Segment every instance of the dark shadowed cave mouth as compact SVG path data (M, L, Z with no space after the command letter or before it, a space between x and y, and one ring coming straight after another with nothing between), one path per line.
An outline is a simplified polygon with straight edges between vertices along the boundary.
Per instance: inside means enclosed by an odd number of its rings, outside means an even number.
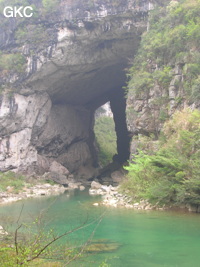
M49 96L51 100L51 107L46 124L40 135L32 141L42 162L47 159L51 162L55 161L64 166L72 174L79 179L84 180L105 177L110 177L110 174L121 167L123 163L129 159L130 139L126 121L126 100L124 87L127 79L125 71L127 67L127 61L118 57L118 62L108 61L102 66L97 68L90 65L90 72L86 71L82 65L76 73L73 69L70 75L63 70L54 74L43 76L42 80L38 79L31 83L36 88L44 88L47 86ZM113 157L113 163L108 162L108 166L101 169L98 159L98 152L95 145L95 135L94 131L95 111L100 107L109 101L113 116L115 126L117 153Z
M98 177L110 176L112 172L120 168L124 162L128 161L130 154L130 138L126 121L126 101L124 88L127 79L125 71L127 67L127 59L118 58L118 62L108 62L103 66L94 69L93 66L90 66L91 71L86 73L83 67L77 72L77 76L73 70L71 76L66 75L66 77L62 71L59 81L56 76L52 83L49 82L49 93L52 103L52 111L57 111L57 118L66 116L58 113L63 111L65 106L69 106L77 113L80 120L68 125L66 129L68 132L70 127L75 128L74 124L80 123L84 133L76 138L74 138L70 145L66 144L64 148L60 139L56 140L53 140L53 144L37 147L38 154L55 159L64 166L72 173L79 176L82 176L80 169L85 169L86 171L93 168L93 175L91 172L88 178L92 179ZM113 157L113 164L108 162L108 166L101 169L98 159L98 152L95 145L95 135L94 131L95 111L100 107L109 101L113 115L113 119L115 124L117 153ZM87 152L81 151L81 146L90 148L89 149L90 156L85 159L84 158ZM52 120L56 125L56 120ZM84 174L85 180L87 175ZM52 79L51 75L48 79ZM60 145L61 149L57 149Z
M106 176L110 176L112 172L118 169L129 159L130 153L130 138L126 122L126 104L125 91L122 85L99 95L88 102L84 104L84 108L90 111L91 117L91 126L89 135L88 144L93 161L92 163L93 167L98 169L97 179L101 179ZM99 107L103 105L108 102L110 102L110 107L113 114L113 120L115 125L116 139L116 147L117 153L113 155L112 162L108 162L106 166L102 167L100 166L97 148L95 144L94 121L95 123L95 112ZM96 177L92 176L94 177L90 177L90 180L92 180ZM60 101L56 101L55 104L59 104Z
M100 164L101 169L100 173L100 177L104 175L108 175L114 170L121 166L124 162L128 160L129 156L129 143L130 139L128 134L126 122L126 100L124 96L124 89L119 89L114 91L109 94L109 102L97 109L95 113L95 125L94 130L95 134L96 146L98 153L97 158Z
M94 118L94 116L96 109L103 105L107 102L111 102L110 103L111 110L113 114L113 119L115 124L115 128L117 140L117 154L113 156L113 161L117 163L122 164L128 160L130 155L130 138L127 127L126 118L126 100L124 87L126 79L126 77L123 69L121 65L121 70L115 75L110 77L112 82L109 82L115 86L108 91L104 91L94 98L88 102L85 106L91 110ZM94 143L94 130L92 127L91 138L92 143ZM120 75L120 83L115 83L119 78ZM95 164L99 164L96 161ZM102 85L97 85L100 87ZM94 122L93 125L94 127Z
M115 126L116 138L116 144L117 154L113 155L112 161L114 162L110 163L108 161L108 165L102 168L99 172L98 178L100 179L105 176L109 176L112 172L118 169L129 159L130 155L130 138L126 122L126 103L125 92L123 87L119 87L112 90L99 98L90 102L88 106L93 109L93 112L102 105L109 101L111 110L113 114L113 118ZM94 154L94 160L95 158L94 166L99 166L98 157L98 153L95 149ZM94 128L92 128L91 137L92 145L94 142Z

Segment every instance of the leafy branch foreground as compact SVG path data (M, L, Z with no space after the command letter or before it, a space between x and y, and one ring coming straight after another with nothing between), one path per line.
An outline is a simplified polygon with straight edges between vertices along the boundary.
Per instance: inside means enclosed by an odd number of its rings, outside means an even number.
M38 216L33 222L32 224L28 224L21 222L21 217L23 210L23 205L16 223L16 226L14 232L3 236L2 240L2 244L0 246L0 266L5 267L30 266L61 266L67 266L73 261L77 260L83 257L85 252L87 251L86 248L90 243L92 239L97 228L101 222L105 214L103 213L95 219L90 221L87 215L83 223L76 227L61 234L56 234L54 230L50 229L49 231L46 231L46 223L44 220L45 211L43 209ZM85 228L87 228L92 225L94 225L93 230L86 242L81 245L77 247L73 247L70 245L63 245L57 244L59 240Z
M154 204L156 203L162 205L164 204L177 206L189 204L196 207L200 206L200 111L196 110L187 109L175 113L172 119L165 123L163 130L160 135L160 139L156 145L157 149L139 151L137 156L136 154L132 163L125 167L129 172L127 179L121 186L123 191L129 192L130 195L136 199L147 199Z

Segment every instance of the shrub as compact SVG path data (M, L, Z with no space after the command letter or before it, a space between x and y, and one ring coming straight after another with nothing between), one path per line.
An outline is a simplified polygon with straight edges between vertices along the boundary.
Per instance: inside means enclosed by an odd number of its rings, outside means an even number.
M137 97L143 95L144 93L148 94L154 85L159 85L160 89L168 89L172 77L171 68L178 64L184 65L184 79L180 82L186 94L188 100L200 99L199 91L200 67L199 63L200 53L198 48L200 45L200 20L199 16L200 8L200 0L184 0L177 3L172 2L166 7L158 7L153 10L150 15L150 27L149 31L143 34L140 47L133 63L133 67L130 69L128 77L130 79L128 83L129 94Z
M59 4L59 0L42 0L42 3L45 10L45 11L49 12L54 10L52 9L56 9L54 8Z
M13 193L18 193L25 185L25 180L24 176L16 174L12 172L10 172L4 173L0 172L0 191L6 191L8 186L12 187L13 189Z
M26 60L24 56L19 53L3 54L0 50L0 70L6 72L15 72L20 73L24 71L25 70L25 66Z
M127 181L122 186L122 190L128 190L130 194L137 198L148 198L152 203L169 204L174 204L176 205L189 203L195 205L200 205L200 124L200 112L197 110L192 111L188 109L183 110L183 111L175 113L172 119L165 123L162 133L162 138L159 142L159 148L152 155L139 151L138 155L135 156L134 161L124 168L129 171Z

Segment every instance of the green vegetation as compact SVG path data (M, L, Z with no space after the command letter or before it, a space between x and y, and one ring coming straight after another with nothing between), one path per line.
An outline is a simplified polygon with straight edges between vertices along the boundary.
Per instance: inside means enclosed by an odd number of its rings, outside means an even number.
M135 58L133 66L130 70L129 75L130 80L128 86L129 94L138 97L148 93L154 85L159 85L160 90L164 92L169 86L172 76L171 70L176 66L181 67L183 72L183 78L180 84L183 87L185 96L189 101L193 101L195 99L200 99L200 89L199 85L200 77L200 53L199 49L200 45L200 19L199 15L200 11L200 0L184 0L180 1L171 1L167 7L159 7L151 12L150 26L150 30L143 35L141 45L139 49L138 54Z
M26 60L24 56L19 53L16 53L6 54L0 51L0 72L1 70L4 74L8 72L15 72L20 73L24 71L25 70L25 66Z
M188 109L181 111L175 113L172 119L165 123L164 127L157 145L152 150L152 148L141 151L135 156L134 161L124 168L129 171L128 178L122 185L122 190L126 191L136 199L146 198L152 203L165 204L172 204L176 205L185 204L200 205L200 140L200 111L196 110L192 111Z
M127 90L128 98L141 100L150 99L149 104L150 109L155 126L154 136L148 137L141 136L135 138L139 144L138 154L134 156L134 161L126 168L129 172L128 178L122 185L122 190L129 191L129 194L138 199L144 198L153 203L178 205L185 204L200 205L200 112L196 110L192 112L186 109L181 112L176 112L171 120L167 121L169 118L169 90L171 81L173 81L174 89L178 92L177 96L174 100L176 109L184 102L190 104L199 101L200 97L200 19L199 15L200 11L200 0L182 0L178 1L172 1L166 6L161 6L150 12L150 26L147 32L143 33L141 44L128 75L129 79ZM130 120L141 115L134 110L134 106L129 105L127 115ZM165 122L164 127L160 134L160 125ZM155 109L158 113L158 117L153 118ZM174 79L175 75L180 77Z
M54 40L54 35L49 33L46 26L44 26L44 20L48 20L48 16L52 16L52 14L57 12L59 5L59 0L43 0L35 2L34 0L0 0L0 12L2 13L6 6L16 7L27 6L31 6L33 9L33 16L29 18L23 17L17 17L15 21L15 28L12 29L14 37L12 41L13 50L3 50L5 49L0 50L0 71L3 78L9 77L9 75L15 73L19 74L24 73L26 65L26 57L21 53L21 49L18 51L17 46L21 46L25 44L29 44L29 49L30 55L36 54L36 52L48 46ZM11 27L9 18L3 18L0 23L0 27L7 32L6 37L11 31ZM4 90L1 87L0 90Z
M97 118L95 122L94 131L95 132L96 140L99 152L99 161L102 166L104 166L108 165L108 163L112 161L112 157L117 153L116 150L116 136L114 122L112 118L110 117L102 116L98 118Z
M39 181L35 178L28 177L30 178L28 178L22 175L10 171L8 172L0 172L0 192L17 193L17 194L24 191L24 187L26 189L31 187L35 185L49 183L47 184L53 185L57 184L54 181L50 180L45 180L39 179Z
M25 185L25 177L21 175L13 173L14 172L1 173L0 171L0 192L4 192L8 190L8 186L9 187L11 191L12 189L12 193L19 193L19 191L21 191Z
M44 266L48 267L59 266L68 266L72 261L79 260L87 256L87 252L95 248L91 244L96 229L103 219L104 213L102 213L99 217L92 219L89 218L87 212L85 217L79 225L72 228L68 226L69 229L60 234L49 227L47 219L45 219L48 211L53 202L46 209L42 209L39 214L35 219L29 214L30 219L25 222L22 221L23 205L16 221L11 221L9 217L1 218L1 224L3 223L4 234L0 233L0 238L1 242L0 247L0 267L35 266ZM84 230L89 227L92 227L92 231L88 239L84 242L82 244L76 245L71 242L71 239L74 233L78 231ZM104 251L105 247L109 251L118 247L114 242L113 244L106 245L98 251ZM60 242L62 238L65 242ZM102 266L108 266L107 264Z
M25 43L30 44L33 51L34 48L35 50L40 48L41 49L44 45L45 43L47 46L49 39L50 41L50 37L47 30L45 26L41 25L21 25L16 31L15 33L16 43L21 45Z
M76 249L67 249L67 247L58 245L56 246L54 243L61 238L73 232L73 230L66 232L62 235L58 235L51 229L47 231L45 228L44 219L45 212L43 210L40 215L31 223L22 223L19 216L18 221L14 223L15 231L10 230L8 234L3 237L3 243L0 247L0 265L3 267L26 266L63 266L59 261L55 263L55 259L60 257L60 260L65 258L66 261L73 257ZM48 263L49 262L42 260L46 258L53 261ZM74 229L75 231L79 229Z
M46 12L50 12L51 10L51 13L54 9L55 11L55 9L59 3L59 0L42 0L42 4Z

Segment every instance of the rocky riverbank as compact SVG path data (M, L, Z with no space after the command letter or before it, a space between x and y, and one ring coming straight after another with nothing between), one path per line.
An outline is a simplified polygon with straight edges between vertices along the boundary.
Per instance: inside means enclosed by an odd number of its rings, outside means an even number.
M162 205L162 206L158 205L158 203L154 205L150 204L147 200L143 200L143 199L137 202L132 198L126 194L122 194L119 189L119 186L105 185L103 185L98 182L93 181L91 184L91 188L89 190L89 194L92 195L101 195L102 197L102 201L94 203L92 204L95 206L103 205L113 207L129 208L139 210L185 210L191 212L200 213L200 207L194 206L187 204L179 206Z
M68 187L64 187L64 186L57 184L52 185L47 183L34 185L33 186L25 187L22 190L17 193L13 192L13 188L10 186L7 187L7 191L3 192L0 192L0 205L18 201L21 200L29 198L41 197L53 195L58 195L63 193L67 190L72 190L76 189L83 190L86 188L80 183L76 182L72 182L68 184Z
M101 205L119 208L127 208L139 210L167 210L176 208L177 209L187 210L191 212L195 212L200 213L200 207L192 206L188 204L179 207L167 206L166 205L160 206L158 204L154 205L150 204L147 200L141 200L137 202L129 196L121 193L118 186L107 185L103 185L96 181L92 181L90 185L89 192L90 195L101 195L102 197L101 201L93 203L94 206L99 206ZM56 184L52 185L47 183L34 185L33 186L25 187L19 193L14 193L11 186L8 186L6 192L0 192L0 205L18 201L29 198L41 197L53 195L58 195L63 193L66 191L74 190L76 189L81 191L85 190L86 186L88 187L88 185L84 185L80 182L72 181L67 184L67 187L63 186L64 185Z
M40 184L29 187L28 188L24 187L20 192L16 193L12 192L12 187L10 186L8 187L6 192L0 192L0 204L5 204L17 201L24 199L36 197L47 196L52 195L56 195L64 192L67 189L63 186L59 185L52 185L47 183L45 184Z
M157 209L164 209L162 208L156 208L158 207L152 205L145 200L141 200L140 202L135 202L132 198L125 194L121 194L119 191L119 186L115 186L115 187L111 185L107 186L108 185L103 185L98 182L93 181L91 184L91 188L89 190L89 194L92 195L101 195L103 200L99 203L94 203L94 205L99 206L97 205L102 205L114 207L123 207L128 208L148 210Z

